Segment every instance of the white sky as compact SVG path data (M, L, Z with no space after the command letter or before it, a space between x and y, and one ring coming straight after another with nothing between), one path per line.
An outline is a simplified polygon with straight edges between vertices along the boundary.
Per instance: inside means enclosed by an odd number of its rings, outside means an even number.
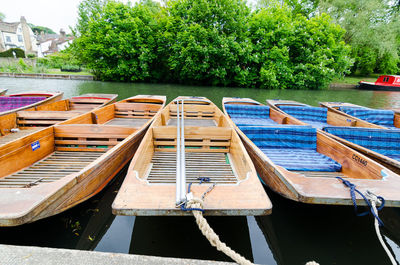
M35 25L48 27L57 33L59 33L60 29L64 29L67 33L71 33L69 27L75 25L77 18L77 8L81 0L0 0L0 12L4 14L6 22L15 22L19 21L21 16L25 16L27 22ZM128 0L119 0L122 2L128 2ZM255 2L255 0L248 0L248 2ZM137 1L131 0L132 4Z
M36 25L48 27L57 33L58 33L62 27L68 34L70 31L69 26L74 26L77 19L77 8L81 0L0 0L0 12L4 14L6 22L15 22L19 21L21 16L25 16L27 22ZM128 2L124 0L121 2Z

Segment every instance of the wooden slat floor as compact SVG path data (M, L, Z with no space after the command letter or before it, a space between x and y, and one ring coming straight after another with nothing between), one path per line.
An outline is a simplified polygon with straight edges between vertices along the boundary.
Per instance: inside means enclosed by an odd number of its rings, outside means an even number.
M115 118L104 124L107 125L113 125L131 127L140 127L144 125L149 119L145 118Z
M195 119L185 118L184 123L185 126L191 126L208 127L216 127L217 125L213 119ZM169 119L167 123L168 126L176 126L177 124L177 122L176 118L171 118L173 119Z
M28 129L24 129L17 132L8 134L0 137L0 145L2 145L17 139L28 135L33 133L44 128L30 128Z
M76 152L56 151L49 156L24 169L0 179L0 188L28 188L31 186L52 182L60 179L68 175L78 172L86 166L101 156L105 152Z
M320 177L331 178L340 177L345 178L345 174L344 176L341 172L323 172L305 171L292 171L294 172L305 175L307 177Z
M186 179L187 183L199 183L198 177L210 177L210 182L218 184L234 184L238 182L237 178L233 173L231 165L227 162L228 160L225 153L208 153L204 152L200 153L193 152L185 154L186 168ZM176 152L155 152L152 161L153 164L151 170L147 179L150 184L174 184L176 181Z

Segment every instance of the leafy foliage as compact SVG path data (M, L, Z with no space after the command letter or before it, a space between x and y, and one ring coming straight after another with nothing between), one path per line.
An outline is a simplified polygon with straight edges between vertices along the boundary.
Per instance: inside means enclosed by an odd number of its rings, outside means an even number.
M0 53L0 57L9 57L13 58L15 53L16 58L25 58L25 54L24 50L23 50L19 48L12 48Z
M383 72L389 74L394 74L399 71L397 64L400 63L399 56L400 44L398 40L400 33L400 17L399 10L392 6L394 1L388 0L321 0L320 6L320 10L327 12L332 16L334 20L346 30L345 41L352 46L352 55L355 59L355 63L352 72L359 72L362 74L368 74L374 72Z
M309 19L289 6L275 2L251 11L244 0L170 0L163 6L150 0L141 1L133 6L110 0L84 0L79 7L79 19L75 30L78 37L72 46L72 50L80 61L92 69L97 77L102 80L167 82L229 86L260 87L274 89L296 88L317 89L325 87L334 77L343 75L353 62L349 57L350 49L342 40L345 33L341 27L333 23L328 15L324 14Z
M34 34L35 33L37 32L39 35L42 31L43 32L46 34L56 34L53 30L47 27L41 26L37 26L30 23L28 23L28 24L31 28Z

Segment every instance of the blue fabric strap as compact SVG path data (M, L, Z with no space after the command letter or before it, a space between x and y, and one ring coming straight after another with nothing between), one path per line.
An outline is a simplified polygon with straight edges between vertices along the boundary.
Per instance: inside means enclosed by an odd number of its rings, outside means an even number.
M186 208L185 203L183 203L180 207L182 211L199 211L204 212L204 209L198 208ZM208 177L198 177L200 178L196 178L201 182L198 184L202 184L204 182L210 182L210 178ZM189 183L188 188L188 193L192 192L191 191L191 187L192 183Z
M356 185L340 177L335 177L340 180L341 180L344 185L350 188L350 193L352 201L354 206L355 214L358 216L364 216L370 213L378 220L380 226L384 226L384 225L381 219L376 214L373 210L370 202L365 196L365 195L360 192L356 187ZM367 211L359 213L357 208L356 197L356 196L355 192L357 192L364 200L371 210ZM385 203L385 201L383 197L379 196L376 197L381 201L381 206L377 207L377 211L379 211L384 207Z

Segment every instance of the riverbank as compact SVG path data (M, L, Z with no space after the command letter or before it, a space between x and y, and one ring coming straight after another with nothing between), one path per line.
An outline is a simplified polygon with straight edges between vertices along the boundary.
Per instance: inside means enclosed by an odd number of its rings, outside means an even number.
M69 74L58 74L38 73L12 73L2 72L1 74L0 72L0 77L6 77L21 78L25 78L46 79L61 79L80 80L87 80L91 81L94 80L94 76L90 75Z
M151 264L169 264L180 265L186 264L201 265L205 264L224 265L234 264L229 262L220 262L205 260L186 259L174 258L169 258L150 256L128 254L75 250L40 247L12 246L14 245L0 245L0 256L1 264L8 265L16 264L23 265L34 265L39 264L44 265L49 264L71 264L100 265L104 264L111 265L116 264L120 265Z

